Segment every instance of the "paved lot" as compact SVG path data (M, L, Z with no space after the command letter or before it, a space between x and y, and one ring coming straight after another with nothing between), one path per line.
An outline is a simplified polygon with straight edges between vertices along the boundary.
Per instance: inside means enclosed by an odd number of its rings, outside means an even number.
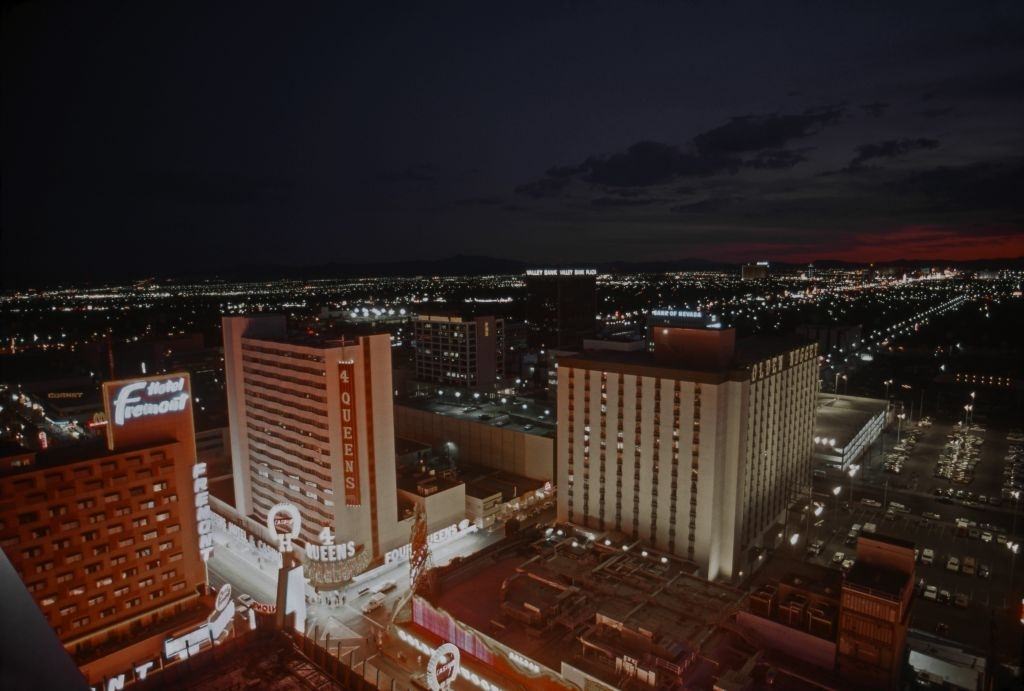
M856 548L844 543L852 524L876 523L880 532L913 541L919 549L930 548L936 553L933 565L918 563L916 578L950 593L953 599L957 593L965 593L971 600L966 608L915 598L912 611L912 627L934 632L941 622L948 627L947 637L985 653L992 651L1004 659L1015 659L1020 654L1022 630L1018 617L1024 582L1024 563L1013 564L1013 553L997 541L1000 533L1013 540L1014 512L1011 500L998 507L981 507L941 502L931 493L935 487L950 487L949 481L933 477L936 459L953 425L937 423L923 432L900 476L880 471L881 449L873 449L873 468L864 467L852 484L852 503L850 477L833 472L826 478L815 478L816 499L825 503L822 526L810 528L808 537L799 544L805 550L808 540L823 539L828 543L820 555L809 560L831 566L834 553L841 550L846 558L855 557ZM998 495L1007 446L1005 429L988 429L985 433L975 481L969 485L951 485L978 493ZM996 526L991 543L956 534L955 519L959 517ZM989 579L946 570L948 557L956 556L962 564L965 557L974 557L978 565L984 564L992 571ZM883 508L863 505L865 498L885 506L894 501L904 504L910 511L889 521ZM1024 517L1016 516L1017 540L1021 539ZM942 520L923 519L922 512L938 513ZM830 492L835 485L843 488L838 499ZM890 449L896 438L887 434L885 445Z

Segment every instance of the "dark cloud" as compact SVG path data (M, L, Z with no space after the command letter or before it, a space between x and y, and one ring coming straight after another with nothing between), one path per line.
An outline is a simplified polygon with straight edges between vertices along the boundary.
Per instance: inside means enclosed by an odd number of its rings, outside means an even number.
M397 183L433 183L437 181L437 171L433 166L426 164L411 166L403 170L386 171L382 171L377 174L376 179L379 182L392 184Z
M646 206L652 204L657 203L664 200L651 198L626 198L611 196L594 198L591 202L591 206L599 208L630 207Z
M570 178L555 178L550 177L543 178L517 186L514 191L517 194L534 198L545 198L561 196L563 192L570 182Z
M734 197L721 197L717 198L710 198L696 202L678 205L671 208L671 212L684 214L693 213L715 213L724 211L729 209L736 205L740 200Z
M868 161L883 158L892 158L904 155L919 150L935 149L940 145L937 140L925 138L902 138L858 146L856 150L856 155L849 165L850 168L858 168Z
M890 105L889 103L877 102L861 105L866 114L873 117L878 118L883 115Z
M943 166L909 173L887 187L900 196L918 198L922 207L948 211L1011 210L1024 213L1024 157L1003 161L978 163L961 166Z
M583 164L578 166L556 166L551 168L546 171L546 175L553 177L569 177L584 172L587 166Z
M918 114L924 117L932 119L946 116L954 112L954 107L947 107L941 108L933 108L922 111Z
M763 151L745 162L746 166L751 168L772 170L789 169L806 160L804 152L810 149L801 149L799 150L785 150Z
M627 151L602 158L590 158L584 164L588 172L585 177L587 181L603 185L624 187L649 186L667 183L678 177L701 177L726 172L736 172L742 164L739 159L732 157L686 153L671 145L657 142L646 141L633 144Z
M727 123L697 136L693 140L697 150L703 156L725 156L780 147L792 140L808 137L818 132L824 126L838 122L843 113L841 107L807 111L803 114L748 116L734 117Z
M496 197L474 197L457 200L455 203L456 206L469 207L482 207L497 206L503 204L503 199Z

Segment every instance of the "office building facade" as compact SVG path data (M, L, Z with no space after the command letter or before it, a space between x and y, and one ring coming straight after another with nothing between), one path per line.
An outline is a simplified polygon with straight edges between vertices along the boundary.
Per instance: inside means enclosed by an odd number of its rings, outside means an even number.
M528 271L524 277L527 291L526 314L530 345L537 348L551 348L578 349L584 339L594 336L596 326L597 304L596 287L596 269L539 269Z
M490 388L504 375L506 346L504 332L504 319L488 316L464 316L441 314L419 314L413 322L416 380L468 388Z
M736 344L734 330L718 328L667 326L656 329L653 353L585 353L560 359L558 371L558 420L557 458L558 518L594 530L621 533L696 562L709 579L737 577L755 557L754 548L769 546L776 537L772 527L782 520L789 502L809 485L817 378L816 347L801 341L755 337Z
M338 544L352 544L351 557L360 559L361 569L382 559L385 551L408 540L408 533L399 526L396 489L390 338L387 334L361 336L354 340L308 341L288 337L284 316L224 317L223 321L224 346L236 510L255 529L265 524L267 513L278 503L294 504L302 517L300 543L319 544L319 532L329 526Z

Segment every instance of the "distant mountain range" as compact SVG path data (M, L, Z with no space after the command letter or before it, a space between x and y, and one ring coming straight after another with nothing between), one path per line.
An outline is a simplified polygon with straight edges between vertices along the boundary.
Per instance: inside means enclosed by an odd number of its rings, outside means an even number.
M201 271L173 274L111 276L104 283L145 279L170 279L251 280L349 278L384 276L474 276L521 273L533 268L593 268L602 273L657 273L702 270L739 270L740 263L717 261L695 258L684 258L673 260L637 262L622 261L602 262L558 262L542 263L478 255L457 255L439 259L360 263L331 262L317 265L298 266L279 264L242 264L217 272ZM990 259L955 262L947 260L902 260L874 263L875 267L904 266L908 268L953 266L972 270L1006 268L1024 269L1024 257L1008 259ZM60 280L47 280L35 275L6 276L2 288L84 285L99 283L91 271L78 277L65 273ZM815 267L821 269L856 269L869 265L826 259L813 262ZM774 268L799 269L807 265L802 263L771 262Z
M257 265L241 265L229 271L217 274L221 278L244 279L361 277L386 276L472 276L521 273L529 269L566 267L577 268L594 268L600 272L631 273L661 273L675 271L714 270L739 270L741 263L716 261L697 258L685 258L674 260L639 262L620 261L606 262L560 262L540 263L478 255L461 255L431 260L414 260L368 263L329 263L312 266ZM972 270L1002 268L1024 269L1024 257L1007 259L987 259L958 262L946 260L900 260L874 263L874 267L904 266L910 268L953 266ZM826 259L813 262L815 267L821 269L845 269L866 268L869 264ZM773 267L785 269L799 269L808 266L803 263L771 262Z

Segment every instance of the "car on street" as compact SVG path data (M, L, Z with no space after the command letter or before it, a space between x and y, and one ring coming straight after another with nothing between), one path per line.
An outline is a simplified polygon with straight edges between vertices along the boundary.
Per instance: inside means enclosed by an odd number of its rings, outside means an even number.
M958 558L954 556L950 556L947 562L946 569L952 572L959 572L960 567L960 563Z
M397 585L395 581L391 580L387 580L378 584L371 589L375 593L388 593L396 589Z
M386 596L382 593L373 593L366 603L362 607L362 611L367 614L370 613L383 606Z
M938 592L937 587L933 585L928 585L930 586L926 586L923 597L926 600L936 601Z
M974 557L965 557L962 566L961 570L964 575L971 576L975 575L976 569L976 562Z
M864 524L863 528L863 532L870 534L874 534L876 532L877 528L876 524L872 522L869 522Z
M993 539L993 534L988 531L983 531L981 535L981 540L986 543L991 543Z
M939 591L937 600L939 603L946 604L950 602L951 598L951 594L949 590L943 589Z
M842 562L841 569L844 573L849 571L855 563L855 559L846 559Z
M844 552L838 551L833 554L832 560L832 564L841 564L845 558Z
M978 576L982 578L987 579L991 578L991 572L990 567L982 563L978 568Z
M969 596L965 593L958 592L955 596L954 602L955 606L961 608L965 608L969 606L970 600Z
M968 532L970 539L980 539L980 531L976 528L970 528Z
M929 548L925 548L922 552L921 559L922 563L926 565L930 565L933 563L935 555L933 549Z
M941 515L937 513L933 512L923 512L922 515L924 518L937 521L941 521Z
M812 542L807 548L807 552L809 556L815 556L819 555L825 546L825 542L821 539L817 539Z
M860 501L863 505L875 508L881 508L881 503L875 499L864 498Z

